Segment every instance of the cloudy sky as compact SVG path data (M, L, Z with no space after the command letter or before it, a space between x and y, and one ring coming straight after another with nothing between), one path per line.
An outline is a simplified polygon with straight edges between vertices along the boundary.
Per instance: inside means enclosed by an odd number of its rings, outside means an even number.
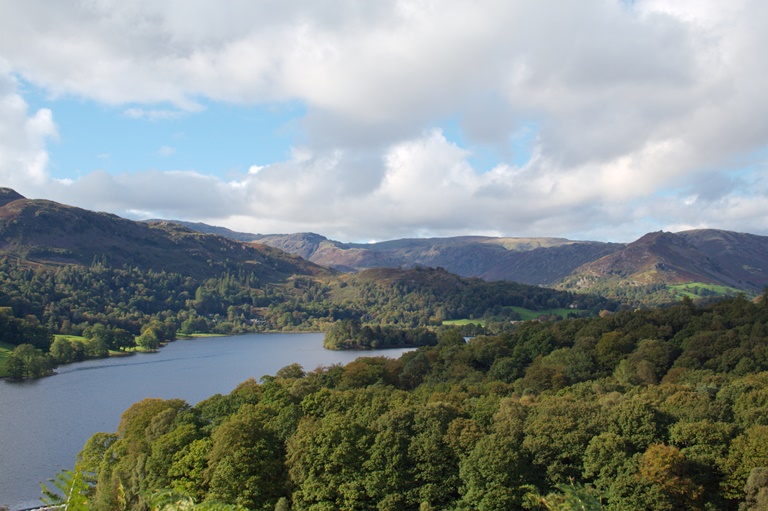
M277 233L312 231L343 241L474 234L630 241L649 231L713 227L768 235L768 2L757 0L245 0L24 0L0 0L0 185L12 187L29 198L44 198L136 219L167 218L201 221L246 232Z

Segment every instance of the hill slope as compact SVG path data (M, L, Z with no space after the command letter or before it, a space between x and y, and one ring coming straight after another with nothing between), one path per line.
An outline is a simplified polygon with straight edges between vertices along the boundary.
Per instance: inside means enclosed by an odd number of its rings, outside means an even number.
M484 318L498 322L519 318L514 306L538 311L566 308L575 315L611 307L606 300L511 282L492 282L457 276L441 268L369 269L347 276L266 245L240 242L213 234L203 234L169 222L137 222L44 200L28 200L8 189L0 192L0 248L0 305L12 307L18 317L32 315L55 332L80 334L96 323L137 333L152 320L168 321L185 332L210 331L225 333L258 330L322 329L339 319L361 320L373 324L405 326L436 326L449 319ZM317 244L316 254L328 241L317 235L285 236L281 242L295 250L310 250ZM413 250L419 240L404 240L388 244L403 250ZM498 244L489 243L490 250L506 250ZM19 283L29 283L23 290Z
M175 272L196 277L201 277L243 267L255 272L258 277L267 280L279 280L293 274L317 275L327 274L329 270L273 248L262 245L246 245L221 236L202 234L174 223L164 222L145 223L128 220L111 214L94 212L45 200L29 200L9 189L0 189L0 254L30 264L54 265L67 264L89 265L96 259L105 258L113 266L127 265L157 271Z
M488 280L508 280L535 285L552 285L583 263L620 249L624 245L593 242L577 242L560 238L500 238L476 236L418 239L402 239L366 244L347 244L330 240L314 234L263 236L258 241L308 258L312 262L344 271L358 271L370 268L427 266L444 268L450 272L465 277L478 277Z
M660 289L670 286L693 283L732 288L758 294L768 283L768 237L720 230L694 230L677 233L660 232L650 233L630 244L624 249L583 265L562 281L560 288L582 291L605 291L611 289L655 286Z
M571 240L560 238L503 238L476 236L420 239L400 239L367 244L337 242L315 233L277 234L249 234L199 223L172 221L201 232L211 232L242 241L250 241L274 247L299 256L317 264L347 272L355 272L371 268L413 267L418 266L442 267L452 273L466 277L478 277L488 280L507 280L534 285L554 285L582 264L624 248L623 244Z

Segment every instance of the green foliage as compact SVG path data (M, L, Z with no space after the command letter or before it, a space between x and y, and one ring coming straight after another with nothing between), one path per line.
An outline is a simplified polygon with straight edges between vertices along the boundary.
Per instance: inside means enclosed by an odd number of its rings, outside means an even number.
M156 271L145 266L111 265L99 255L90 266L66 265L29 265L23 260L0 259L0 339L15 345L29 343L47 353L53 341L51 334L82 335L88 340L80 346L73 345L76 359L107 356L109 351L132 349L155 350L164 342L174 340L177 332L187 336L197 333L233 334L261 331L332 330L327 346L336 349L434 345L434 334L425 327L439 327L443 320L454 318L476 318L487 326L464 326L464 336L510 329L508 320L520 318L512 307L523 307L535 311L579 305L579 311L566 310L583 315L614 307L604 299L507 282L487 282L457 277L440 269L372 270L341 277L319 271L318 276L285 274L291 266L278 264L268 280L259 265L231 262L213 264L206 274L191 270L187 273ZM59 343L56 359L70 360L65 346ZM342 320L359 327L338 326Z
M437 344L437 335L424 327L409 329L375 326L362 326L359 321L345 319L336 322L326 332L323 344L326 349L374 349L428 346Z
M532 310L521 307L512 306L508 308L519 316L517 319L525 321L538 319L540 317L565 319L569 317L577 317L585 315L588 311L581 309L560 307L562 308L540 309Z
M543 498L534 487L527 487L528 492L525 496L525 500L523 504L527 509L544 509L554 511L600 511L604 509L601 503L590 490L582 486L571 483L572 484L561 484L556 486L558 492L553 492Z
M83 476L79 471L62 470L55 478L50 481L57 490L52 490L41 484L44 497L43 498L44 503L49 506L57 506L64 511L89 511L89 506L87 500L87 487Z
M216 500L233 503L254 510L273 510L279 498L287 493L285 482L287 478L287 469L282 461L285 455L285 450L276 430L269 420L269 412L256 405L244 404L237 413L221 424L211 435L212 445L207 457L208 463L209 496Z
M690 283L675 285L668 285L667 287L673 299L678 299L683 297L687 297L692 299L701 298L732 296L738 295L741 291L735 288L725 286L702 283L703 282L692 282Z
M51 356L36 348L31 344L22 344L17 346L6 360L5 370L7 377L13 380L19 380L26 377L37 378L51 374L56 365L56 361Z
M150 506L153 511L241 511L245 510L241 506L224 504L215 502L206 502L196 503L193 497L184 492L164 489L154 492L150 499Z
M0 341L0 377L6 377L5 368L7 359L10 355L15 347L14 345Z
M751 470L750 475L744 489L746 495L745 500L739 507L739 511L768 511L768 467L756 467Z
M361 358L350 364L307 371L295 364L281 369L276 376L245 382L227 396L216 395L192 407L180 401L144 400L125 412L116 435L99 434L86 444L76 466L85 476L89 504L95 510L148 510L151 492L168 488L188 494L187 506L216 501L251 509L338 510L402 510L443 509L491 511L513 509L604 509L608 511L707 510L730 511L760 509L766 495L763 473L753 469L768 466L767 369L761 354L767 347L768 306L735 298L703 308L687 302L674 307L544 323L528 322L497 336L479 336L467 342L455 328L439 332L436 346L421 347L396 360L379 357ZM739 363L746 354L754 361L749 372Z

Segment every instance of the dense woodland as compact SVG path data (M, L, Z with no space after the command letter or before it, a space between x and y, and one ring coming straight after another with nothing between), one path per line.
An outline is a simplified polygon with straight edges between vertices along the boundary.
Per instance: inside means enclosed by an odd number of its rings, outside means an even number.
M697 510L765 510L768 470L768 296L751 302L741 296L700 308L687 300L671 308L622 312L550 323L524 322L514 331L465 341L456 330L441 333L436 346L417 349L398 359L362 358L345 366L334 366L306 372L298 365L284 367L275 376L244 382L229 395L216 395L194 406L179 400L145 399L126 410L116 433L98 433L90 439L77 459L76 472L87 484L91 510L144 510L157 489L172 489L199 502L216 501L256 510L514 510L518 509Z
M343 349L368 349L399 348L437 345L437 333L424 327L405 329L400 328L362 325L360 321L354 320L342 320L333 324L325 334L323 344L326 349L338 350Z
M252 271L242 269L199 280L191 276L126 266L114 268L103 258L96 258L90 266L66 265L50 267L3 258L0 262L0 341L18 347L5 366L5 374L13 378L42 376L50 373L57 365L90 358L107 356L109 352L137 347L155 351L163 342L174 340L177 334L208 333L231 334L261 331L325 331L340 320L359 322L378 330L378 341L370 336L357 345L340 343L328 347L345 349L361 347L434 344L434 334L425 333L424 327L440 325L445 318L484 318L499 324L519 317L509 307L520 306L535 310L553 307L577 306L583 315L616 306L601 298L515 284L459 278L440 269L374 270L356 275L314 277L297 275L280 282L264 282ZM53 334L82 336L86 339L54 339Z
M200 281L189 276L130 267L114 268L99 260L90 266L64 265L55 268L24 265L0 258L0 306L10 306L17 318L34 318L53 333L81 335L88 326L99 323L109 328L121 328L139 335L142 326L153 320L174 322L182 333L193 332L237 333L260 330L320 330L339 319L360 319L370 324L416 327L441 324L444 319L465 318L516 319L516 314L504 307L519 306L534 310L571 306L593 313L616 305L596 296L580 295L508 282L487 282L477 279L463 279L439 269L386 270L387 280L380 280L382 270L373 270L359 274L323 279L295 276L280 284L261 282L255 274L244 271L227 273Z

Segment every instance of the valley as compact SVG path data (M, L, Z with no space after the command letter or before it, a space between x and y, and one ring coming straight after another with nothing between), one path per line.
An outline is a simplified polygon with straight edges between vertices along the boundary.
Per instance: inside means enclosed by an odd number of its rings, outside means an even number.
M642 511L649 509L736 510L760 488L757 478L768 461L762 417L768 367L768 297L757 288L765 285L766 237L712 230L649 234L627 245L540 238L496 238L474 237L393 241L369 246L332 242L318 235L265 236L256 240L234 233L205 233L169 221L137 222L42 200L28 200L7 189L0 192L0 358L5 367L4 396L19 395L39 382L76 379L86 387L96 380L84 368L111 368L100 375L107 400L112 393L133 401L121 418L87 440L79 456L67 455L73 470L58 475L67 493L82 491L84 509L146 511L157 492L172 490L177 499L259 510L360 509L542 509L541 502L575 502L593 509ZM207 339L205 361L185 349L184 336L266 333L284 365L257 375L255 361L267 355L256 350L246 362L244 341L257 342L259 335ZM212 370L211 357L225 363L216 371L246 378L230 393L179 399L178 384ZM162 387L141 387L120 369L145 364L144 385L177 364L185 368ZM303 332L329 357L293 353L280 332ZM98 360L138 348L154 353L165 344L160 353ZM397 359L369 349L409 350ZM518 272L529 275L529 284L507 279ZM61 375L34 381L58 368Z

